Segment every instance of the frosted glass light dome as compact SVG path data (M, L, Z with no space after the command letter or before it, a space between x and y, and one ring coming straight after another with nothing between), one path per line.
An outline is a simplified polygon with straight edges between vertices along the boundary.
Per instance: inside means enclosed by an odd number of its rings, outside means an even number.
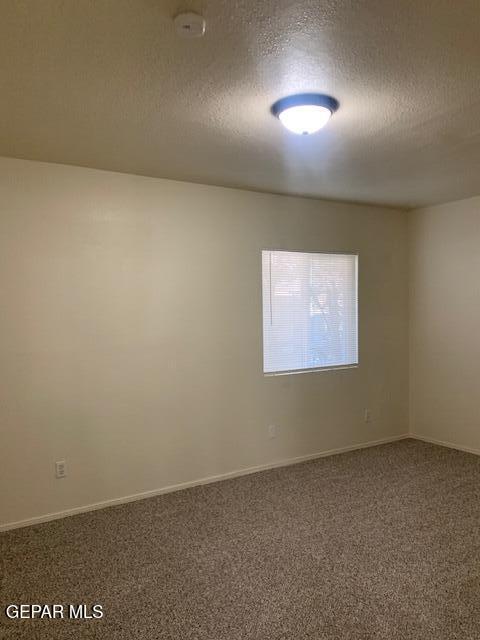
M279 114L279 119L286 128L294 133L306 135L314 133L324 127L332 115L331 111L325 107L314 105L301 105L291 107L286 109Z
M338 102L332 97L319 94L301 94L284 98L276 102L272 107L272 112L282 123L288 130L296 134L305 135L315 133L325 126L334 112L338 109Z

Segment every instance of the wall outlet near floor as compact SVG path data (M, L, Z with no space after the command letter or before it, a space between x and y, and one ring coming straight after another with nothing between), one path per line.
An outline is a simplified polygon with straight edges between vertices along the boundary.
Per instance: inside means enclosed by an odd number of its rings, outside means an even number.
M369 423L371 420L371 410L367 408L364 411L364 421L365 423Z
M278 433L278 429L276 425L269 425L268 428L268 435L269 439L272 439L277 437Z
M55 477L58 479L66 477L66 463L65 459L60 461L56 461L55 464Z

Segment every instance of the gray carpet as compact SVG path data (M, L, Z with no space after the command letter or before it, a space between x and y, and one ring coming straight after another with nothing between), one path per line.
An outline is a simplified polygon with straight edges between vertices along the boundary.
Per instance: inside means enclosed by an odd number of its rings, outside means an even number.
M357 639L447 640L480 639L480 457L408 440L197 488L11 532L1 535L2 607L11 602L68 603L101 603L106 617L95 621L7 621L2 609L0 638L140 640L320 640Z

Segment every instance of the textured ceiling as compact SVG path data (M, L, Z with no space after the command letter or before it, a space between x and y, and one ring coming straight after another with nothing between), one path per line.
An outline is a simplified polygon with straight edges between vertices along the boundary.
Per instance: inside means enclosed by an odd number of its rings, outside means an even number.
M0 0L0 155L64 163L192 181L319 197L407 206L417 206L480 194L480 0L209 0L183 3L157 0ZM325 129L312 137L298 137L285 131L269 112L271 103L288 93L318 91L334 95L342 105ZM201 11L208 22L204 39L182 40L174 32L172 18L180 9Z

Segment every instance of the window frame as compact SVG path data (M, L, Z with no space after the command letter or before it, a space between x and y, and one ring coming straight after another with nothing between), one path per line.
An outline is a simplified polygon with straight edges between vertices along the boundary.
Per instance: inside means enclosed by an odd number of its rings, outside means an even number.
M272 377L310 373L333 372L345 370L358 369L360 365L360 315L359 311L360 307L360 290L359 283L360 255L359 251L345 250L308 250L277 248L261 248L260 253L261 289L262 329L262 372L264 377ZM265 351L265 343L264 320L263 314L264 310L263 289L263 252L282 252L306 254L343 255L356 256L356 269L355 278L357 311L356 316L356 345L357 361L354 363L334 365L328 365L317 367L265 372L265 361L264 357Z

